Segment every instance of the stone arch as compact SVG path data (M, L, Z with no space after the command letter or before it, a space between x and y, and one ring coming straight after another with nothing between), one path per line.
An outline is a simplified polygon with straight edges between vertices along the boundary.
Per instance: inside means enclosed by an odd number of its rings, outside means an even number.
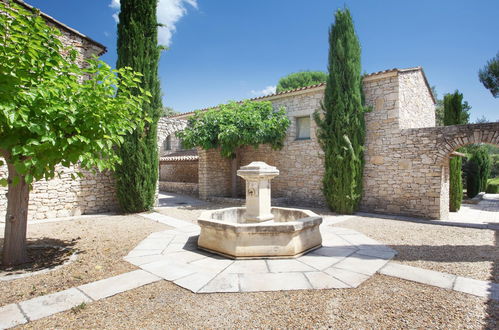
M473 124L465 125L458 125L441 127L441 132L438 132L436 150L438 150L436 157L436 163L442 165L446 165L451 154L459 148L471 144L487 143L488 144L499 145L499 122L494 123Z
M471 144L485 143L495 145L499 145L499 122L494 123L473 124L438 127L435 149L436 151L435 165L441 167L440 198L439 206L440 210L440 219L447 219L449 215L449 161L451 154L459 148Z
M173 137L175 133L184 129L187 125L187 121L185 120L176 119L164 117L159 119L158 124L157 139L158 151L160 155L163 148L163 144L166 139L169 136Z

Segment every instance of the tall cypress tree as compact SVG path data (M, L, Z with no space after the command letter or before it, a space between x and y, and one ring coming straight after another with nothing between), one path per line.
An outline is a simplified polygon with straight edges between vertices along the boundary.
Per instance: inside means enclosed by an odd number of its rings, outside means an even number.
M449 208L451 212L455 212L459 211L462 201L463 195L462 172L462 160L460 157L450 158L449 165L449 182L450 186L449 193ZM448 94L444 96L444 126L452 125L465 124L467 121L467 115L463 108L463 95L456 90L453 94Z
M361 49L349 10L338 10L335 14L335 21L329 32L329 54L328 75L322 108L322 113L316 112L314 117L318 127L317 134L318 140L324 152L325 170L323 181L323 190L327 203L334 212L350 214L357 210L362 193L362 181L364 161L363 154L363 148L365 137L365 128L361 70Z
M128 212L138 212L148 210L154 206L158 173L157 126L161 108L160 87L158 76L158 66L161 49L158 45L157 34L158 25L156 14L157 0L121 0L121 11L119 16L117 49L118 53L117 68L130 67L143 75L141 86L142 90L136 89L136 93L150 92L152 96L150 103L144 105L143 111L153 120L146 124L144 129L135 131L127 136L120 150L122 163L116 170L118 200L123 211Z

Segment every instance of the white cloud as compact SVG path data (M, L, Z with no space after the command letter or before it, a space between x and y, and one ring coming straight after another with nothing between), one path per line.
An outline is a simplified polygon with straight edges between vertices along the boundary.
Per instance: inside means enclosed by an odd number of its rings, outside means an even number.
M169 46L171 43L172 36L176 29L176 24L187 12L186 4L187 4L196 9L198 9L197 0L159 0L157 10L157 14L158 22L166 26L158 28L158 43L162 45ZM120 0L112 0L109 5L110 7L119 11L120 5ZM113 13L113 18L117 23L119 20L118 13Z
M109 3L109 7L113 8L114 9L118 9L119 11L120 7L120 0L112 0L110 4Z
M255 96L263 96L273 94L276 92L276 86L268 86L261 90L251 90L251 94L252 94Z

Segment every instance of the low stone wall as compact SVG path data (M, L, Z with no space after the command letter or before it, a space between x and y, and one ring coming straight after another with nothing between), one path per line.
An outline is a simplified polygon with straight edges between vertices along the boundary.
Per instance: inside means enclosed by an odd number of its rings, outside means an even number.
M159 184L159 189L160 191L177 193L180 194L184 194L194 196L198 197L199 193L198 183L174 182L160 181Z
M175 162L160 162L160 181L179 182L198 183L198 161L179 161Z
M93 174L84 170L85 176L82 178L71 179L71 174L76 172L74 168L64 168L64 172L61 176L48 181L42 180L34 183L30 196L28 212L28 220L33 220L71 216L112 211L117 211L119 208L116 196L115 185L113 176L109 172ZM0 187L0 222L4 222L7 203L6 192L7 194L7 187ZM7 177L7 168L5 165L0 168L0 177Z

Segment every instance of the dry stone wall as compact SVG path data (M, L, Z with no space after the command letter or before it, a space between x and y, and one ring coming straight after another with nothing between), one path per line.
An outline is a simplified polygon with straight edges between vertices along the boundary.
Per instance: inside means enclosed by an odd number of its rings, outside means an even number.
M194 183L198 183L198 161L175 161L173 162L161 162L160 167L160 181Z

